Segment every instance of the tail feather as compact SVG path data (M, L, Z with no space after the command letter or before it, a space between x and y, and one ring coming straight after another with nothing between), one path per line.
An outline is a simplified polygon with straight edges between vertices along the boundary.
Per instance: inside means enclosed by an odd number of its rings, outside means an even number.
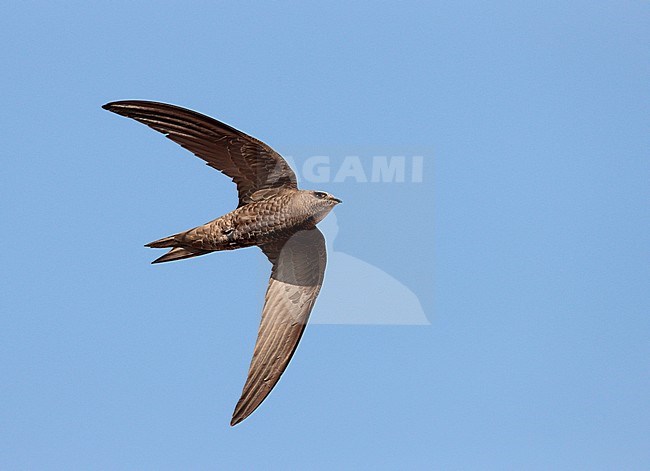
M151 263L154 264L189 258L202 255L210 252L208 251L195 249L183 247L173 247L170 251L158 258Z
M203 250L181 245L181 243L178 236L184 233L180 233L151 242L145 245L146 247L155 248L172 248L167 253L156 259L152 263L154 264L189 258L206 254L210 252L209 250Z
M174 247L178 246L178 242L176 238L177 235L173 235L145 244L146 247L155 248L165 248Z

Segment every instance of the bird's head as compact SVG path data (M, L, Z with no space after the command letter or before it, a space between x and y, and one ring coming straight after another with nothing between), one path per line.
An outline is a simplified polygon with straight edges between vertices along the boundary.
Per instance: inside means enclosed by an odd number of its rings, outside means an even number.
M341 203L341 200L326 192L322 191L306 191L304 194L308 206L316 221L317 222L321 221L337 204Z
M311 193L319 205L324 205L332 207L342 202L341 200L326 192L322 191L311 191Z

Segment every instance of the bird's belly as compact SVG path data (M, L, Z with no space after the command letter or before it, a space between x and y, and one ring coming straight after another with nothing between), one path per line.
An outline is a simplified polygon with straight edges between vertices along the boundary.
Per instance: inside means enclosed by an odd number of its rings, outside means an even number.
M195 238L195 242L199 242L199 248L209 250L230 250L257 245L262 245L284 239L307 226L309 222L303 218L287 216L280 213L254 214L243 214L237 210L221 217L193 231L197 236L200 231L204 236Z
M231 245L241 246L262 245L284 239L301 229L304 224L300 221L275 221L258 221L253 224L241 224L235 228L231 234L226 234L227 241Z

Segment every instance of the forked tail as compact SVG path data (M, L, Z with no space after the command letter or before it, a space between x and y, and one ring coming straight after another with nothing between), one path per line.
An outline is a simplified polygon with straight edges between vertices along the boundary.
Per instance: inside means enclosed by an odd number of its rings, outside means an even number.
M154 260L152 264L160 263L184 259L202 255L210 253L210 251L203 250L181 245L177 238L178 234L172 236L166 237L149 243L144 246L154 248L172 248L169 252Z

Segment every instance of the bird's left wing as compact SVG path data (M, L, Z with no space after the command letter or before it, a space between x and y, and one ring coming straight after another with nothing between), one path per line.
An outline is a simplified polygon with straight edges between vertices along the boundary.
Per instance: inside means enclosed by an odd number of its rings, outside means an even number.
M191 110L169 104L137 100L128 100L105 104L102 108L136 120L163 134L168 138L190 151L203 160L210 166L230 177L237 186L239 197L239 206L250 203L252 195L259 190L297 187L296 177L286 161L268 145L222 122Z
M262 317L253 356L245 385L232 417L231 426L239 423L251 414L269 394L286 368L299 342L322 284L326 262L326 248L323 234L315 228L310 230L301 231L281 243L261 247L273 265L271 276L266 294Z

